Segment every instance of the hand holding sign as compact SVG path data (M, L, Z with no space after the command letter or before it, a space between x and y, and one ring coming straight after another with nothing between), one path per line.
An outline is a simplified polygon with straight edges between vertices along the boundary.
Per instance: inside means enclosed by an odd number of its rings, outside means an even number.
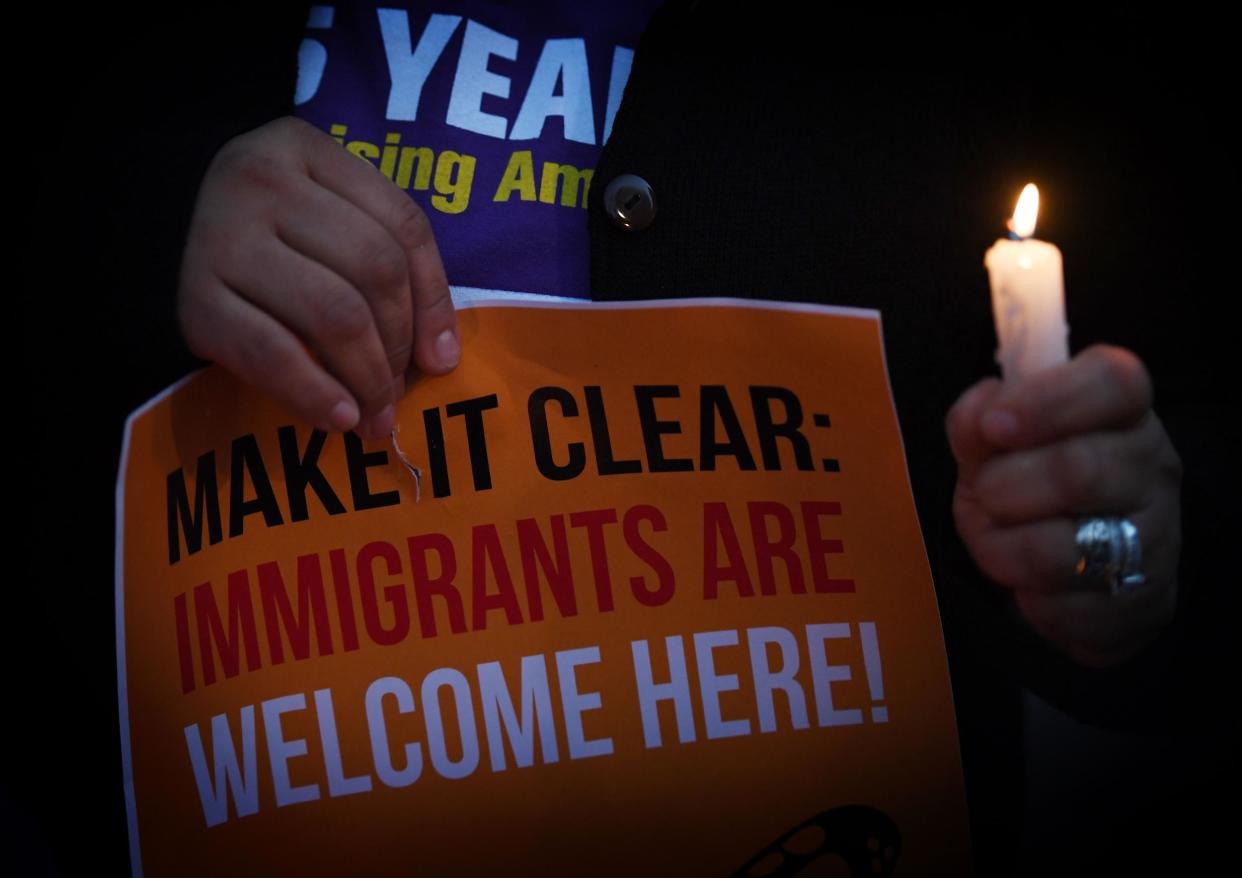
M945 427L959 468L954 510L957 528L975 561L988 578L1012 590L1022 612L1033 628L1082 664L1097 666L1116 664L1135 654L1171 622L1175 610L1180 539L1180 460L1151 405L1151 385L1143 364L1128 350L1096 345L1066 363L1014 382L982 381L963 394L949 413ZM1076 519L1093 515L1128 516L1140 533L1147 585L1117 596L1074 588Z
M304 122L291 118L277 120L231 141L217 154L202 183L183 258L179 294L179 313L184 334L193 352L216 361L298 413L306 421L331 432L356 428L366 436L384 435L392 428L395 403L403 393L407 367L435 375L455 368L460 352L452 303L432 229L422 209L377 172L340 149L333 139Z

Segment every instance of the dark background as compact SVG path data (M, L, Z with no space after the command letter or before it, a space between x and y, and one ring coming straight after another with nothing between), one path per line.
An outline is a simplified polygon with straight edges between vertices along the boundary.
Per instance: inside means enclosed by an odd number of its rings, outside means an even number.
M44 22L31 35L43 63L34 76L34 116L45 141L32 151L12 128L10 166L31 198L21 216L31 241L13 255L25 265L21 411L10 421L25 484L9 505L28 524L5 637L10 694L4 714L10 746L1 788L4 840L0 870L10 874L112 874L128 864L117 720L113 573L114 485L124 418L134 408L197 365L178 340L174 314L177 264L197 184L211 156L226 139L289 111L304 9L262 5L261 13L179 7L153 14L93 12L75 20ZM1012 92L1057 159L1036 172L1044 191L1056 192L1101 170L1133 187L1107 190L1116 203L1089 216L1099 243L1083 258L1067 250L1066 265L1092 267L1070 277L1071 294L1092 284L1135 285L1136 308L1116 315L1118 341L1162 331L1150 315L1168 314L1169 330L1192 340L1176 349L1184 385L1167 390L1187 401L1184 431L1174 436L1197 495L1195 557L1204 583L1178 703L1161 698L1120 733L1090 730L1032 701L1024 873L1107 874L1140 864L1213 865L1233 860L1223 810L1211 797L1235 795L1237 756L1224 715L1237 699L1233 637L1237 507L1236 335L1225 316L1237 298L1237 141L1232 131L1236 102L1225 75L1230 39L1222 24L1183 17L1156 21L1106 11L1088 19L1015 16L997 28L951 18L927 20L927 43L980 48L937 62ZM1039 55L1028 74L1002 63L993 44L1014 32ZM1051 214L1041 226L1041 238L1082 240L1083 217Z

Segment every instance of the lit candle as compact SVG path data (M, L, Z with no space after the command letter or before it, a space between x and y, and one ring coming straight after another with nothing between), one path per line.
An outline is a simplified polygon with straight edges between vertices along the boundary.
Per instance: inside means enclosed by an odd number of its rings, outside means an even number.
M1064 290L1061 253L1057 247L1047 242L1032 239L1038 210L1038 189L1029 183L1022 192L1010 223L1011 238L997 240L984 257L989 276L994 317L999 344L996 357L1005 379L1015 380L1068 360L1068 330L1064 315Z

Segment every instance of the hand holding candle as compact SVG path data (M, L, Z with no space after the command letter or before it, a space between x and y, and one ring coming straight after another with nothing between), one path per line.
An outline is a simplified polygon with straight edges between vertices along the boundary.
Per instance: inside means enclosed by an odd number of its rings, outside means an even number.
M1059 251L1049 243L1027 240L998 241L987 256L1004 382L986 378L964 393L947 415L946 430L959 470L953 505L958 532L982 574L1009 591L1031 628L1080 663L1095 666L1116 665L1137 653L1169 625L1176 611L1180 532L1181 461L1151 407L1151 384L1145 366L1132 352L1099 344L1068 360ZM1080 522L1096 517L1127 520L1138 530L1146 584L1118 594L1086 586L1076 571L1083 556L1075 540ZM1022 209L1015 212L1015 232L1021 239L1033 231L1033 213L1025 225Z

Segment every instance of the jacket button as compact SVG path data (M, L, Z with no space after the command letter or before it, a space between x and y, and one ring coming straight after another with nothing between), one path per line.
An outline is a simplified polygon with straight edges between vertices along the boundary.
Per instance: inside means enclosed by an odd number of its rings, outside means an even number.
M613 179L606 188L603 201L605 211L616 226L627 231L640 231L648 227L654 219L656 209L653 190L648 182L636 175L624 174Z

